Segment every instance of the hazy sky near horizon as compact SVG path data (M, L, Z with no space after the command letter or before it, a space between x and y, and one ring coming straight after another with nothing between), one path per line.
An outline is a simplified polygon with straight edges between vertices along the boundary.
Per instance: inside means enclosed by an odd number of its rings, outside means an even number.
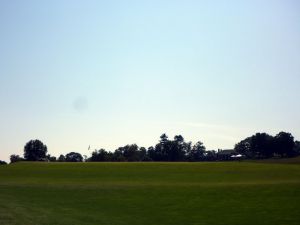
M203 141L207 149L231 148L240 140L257 132L267 132L274 135L282 130L290 132L299 140L300 134L300 4L297 0L209 1L157 1L31 1L0 1L0 159L7 160L11 154L22 154L25 143L31 139L41 139L47 146L51 155L75 151L89 155L88 147L114 150L119 146L132 143L147 147L156 143L164 131L172 138L176 134L182 134L187 141Z

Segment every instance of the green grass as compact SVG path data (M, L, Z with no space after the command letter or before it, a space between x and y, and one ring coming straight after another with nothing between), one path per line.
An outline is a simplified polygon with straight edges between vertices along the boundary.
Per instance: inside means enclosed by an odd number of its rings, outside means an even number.
M286 225L300 224L300 164L294 163L270 163L262 161L258 162L190 163L64 163L19 163L6 166L0 166L0 225L132 225L197 225L220 224L229 225L255 224Z

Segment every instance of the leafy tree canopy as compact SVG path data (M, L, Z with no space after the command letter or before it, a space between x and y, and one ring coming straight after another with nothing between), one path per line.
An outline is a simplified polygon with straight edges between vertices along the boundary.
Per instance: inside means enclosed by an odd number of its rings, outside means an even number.
M5 165L8 164L4 161L0 160L0 165Z
M83 160L83 156L79 153L75 152L72 152L68 153L65 157L65 161L68 162L82 162Z
M25 145L24 150L24 156L25 160L30 161L46 161L47 159L46 155L47 151L47 146L43 144L40 140L31 140Z

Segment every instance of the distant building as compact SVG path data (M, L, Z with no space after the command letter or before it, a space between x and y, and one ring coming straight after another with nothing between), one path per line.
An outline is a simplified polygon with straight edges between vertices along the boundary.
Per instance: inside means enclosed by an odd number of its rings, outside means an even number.
M233 149L227 149L221 150L223 149L218 149L217 156L218 159L221 160L232 160L232 157L231 156L239 154Z

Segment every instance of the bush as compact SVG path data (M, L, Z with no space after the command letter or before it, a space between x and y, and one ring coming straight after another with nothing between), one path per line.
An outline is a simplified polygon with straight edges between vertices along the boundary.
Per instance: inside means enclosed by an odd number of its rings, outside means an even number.
M13 155L10 156L10 162L13 163L19 162L22 161L26 160L18 155L13 154Z
M6 165L8 164L4 161L1 161L0 159L0 165Z

